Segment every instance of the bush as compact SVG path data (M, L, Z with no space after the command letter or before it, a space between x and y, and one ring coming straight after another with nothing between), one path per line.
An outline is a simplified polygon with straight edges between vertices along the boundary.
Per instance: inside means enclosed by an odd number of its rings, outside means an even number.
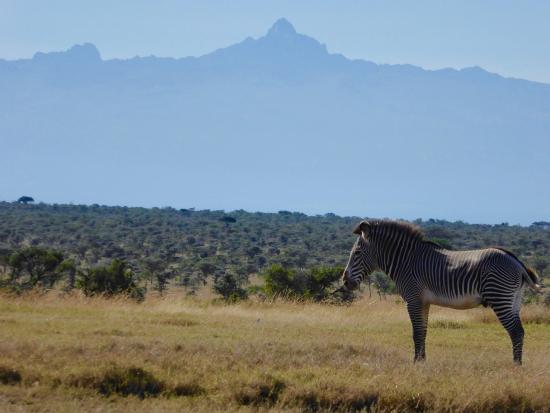
M310 299L316 301L321 301L328 298L332 294L331 290L336 282L340 279L342 273L342 269L337 267L315 267L302 271L286 268L280 265L271 265L263 274L265 279L264 292L268 297L283 296L302 299Z
M104 395L119 394L124 396L133 395L143 398L158 395L164 390L164 384L153 376L152 374L140 368L131 367L129 368L113 368L105 373L103 377L97 384L97 388L100 393Z
M169 394L180 397L188 397L204 395L206 391L203 387L194 382L188 383L182 383L175 385Z
M377 288L379 295L391 294L395 294L397 291L395 283L385 274L381 272L376 272L370 277L375 287Z
M265 279L264 290L267 296L272 297L279 295L292 295L296 294L301 295L303 291L299 282L296 278L296 273L294 270L286 268L278 264L274 264L267 268L263 274Z
M11 368L3 367L5 366L0 366L0 383L6 385L11 385L20 383L22 379L21 374L16 370Z
M61 264L63 261L63 255L59 252L52 250L36 247L24 248L11 254L6 262L11 269L11 273L8 281L8 285L17 291L23 290L39 286L47 288L51 288L61 276Z
M336 282L339 282L343 272L343 268L335 267L314 267L309 269L306 273L304 273L306 281L306 296L316 301L319 301L327 298L331 292L330 291Z
M214 292L215 292L223 297L225 301L230 302L236 302L247 298L248 294L246 290L242 288L240 283L233 274L227 272L221 276L217 277L214 282L213 288Z
M77 282L77 287L81 289L85 295L90 296L101 294L108 296L119 294L124 294L139 301L143 300L145 292L145 288L138 287L135 281L133 273L126 263L122 260L114 259L109 266L103 267L97 267L80 272L80 276Z
M272 377L268 376L257 382L251 383L247 386L234 392L234 398L237 403L244 406L263 406L270 407L276 404L282 392L285 389L286 385L283 381Z

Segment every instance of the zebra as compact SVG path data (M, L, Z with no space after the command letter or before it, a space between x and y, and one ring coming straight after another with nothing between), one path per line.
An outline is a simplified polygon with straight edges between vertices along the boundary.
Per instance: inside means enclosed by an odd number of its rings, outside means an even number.
M525 265L511 252L501 248L490 248L466 251L454 251L446 249L435 243L427 240L418 228L406 222L383 220L363 220L353 231L358 237L352 249L342 277L345 288L354 289L373 272L378 270L387 274L395 283L398 292L405 301L413 330L414 351L414 362L422 361L426 359L425 342L427 332L429 308L431 304L459 309L473 308L481 304L492 308L500 322L509 334L512 344L514 362L521 366L524 331L519 314L523 287L526 284L535 291L541 290L536 273Z

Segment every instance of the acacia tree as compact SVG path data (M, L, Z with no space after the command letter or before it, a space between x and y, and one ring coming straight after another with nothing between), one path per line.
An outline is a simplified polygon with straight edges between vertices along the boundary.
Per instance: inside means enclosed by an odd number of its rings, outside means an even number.
M206 281L208 277L214 274L217 268L215 264L211 262L206 260L203 260L199 263L198 268L201 273L201 280L204 286L206 283Z
M10 256L8 264L11 268L10 281L11 286L17 289L27 289L37 286L41 286L47 288L51 288L60 277L62 272L60 266L63 261L63 255L59 252L38 247L30 247L15 252Z
M22 203L26 205L26 204L34 202L34 199L32 197L28 196L21 196L17 201L18 203Z

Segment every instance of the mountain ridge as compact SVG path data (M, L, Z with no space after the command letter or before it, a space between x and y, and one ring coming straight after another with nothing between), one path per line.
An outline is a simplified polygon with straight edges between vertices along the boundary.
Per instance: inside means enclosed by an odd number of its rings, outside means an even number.
M264 210L293 209L315 214L330 211L343 215L381 216L410 218L433 216L481 222L532 222L550 217L550 192L543 190L550 177L545 154L550 153L550 85L492 74L480 68L427 70L411 65L382 65L327 52L326 46L311 37L299 34L287 20L276 22L263 37L251 38L199 57L173 58L144 57L102 60L100 51L91 43L71 47L68 52L38 53L31 59L0 62L0 139L8 155L0 167L0 187L8 200L26 192L49 202L99 203L129 205L195 205L199 208ZM524 193L536 195L533 202L526 202Z
M125 62L146 59L155 59L178 62L183 62L191 60L198 60L218 54L226 50L247 44L275 38L279 40L300 39L306 39L323 51L325 55L344 59L348 62L355 63L365 63L387 68L403 68L413 70L419 70L430 73L445 73L450 71L458 73L469 73L487 76L497 76L503 79L529 82L550 87L548 83L515 77L505 76L495 72L491 72L479 66L471 66L460 68L447 67L435 69L427 69L417 65L402 63L390 64L378 63L362 58L351 59L339 53L329 53L325 45L311 37L298 33L292 24L286 18L279 18L264 35L256 39L249 37L240 42L219 48L207 53L197 56L185 56L179 57L150 55L146 56L136 56L128 58L119 58L103 59L97 46L90 42L75 44L66 50L44 52L38 50L31 58L15 59L7 60L0 57L0 62L9 63L20 63L39 60L50 59L58 57L84 59L89 62L94 60L104 62Z

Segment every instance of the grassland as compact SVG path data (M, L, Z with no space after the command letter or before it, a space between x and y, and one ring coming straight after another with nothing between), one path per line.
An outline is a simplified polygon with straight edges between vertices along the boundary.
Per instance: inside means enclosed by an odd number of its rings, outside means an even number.
M337 306L283 302L246 302L235 305L216 304L205 298L185 298L176 292L166 298L150 297L140 304L122 300L89 299L78 296L62 297L56 292L40 296L0 297L0 412L59 412L92 411L96 412L249 411L360 411L550 411L550 311L545 307L527 306L523 311L526 330L524 367L512 365L510 343L506 334L487 309L463 311L432 308L427 350L428 362L413 365L409 323L404 305L394 298L384 300L364 298L348 306Z

